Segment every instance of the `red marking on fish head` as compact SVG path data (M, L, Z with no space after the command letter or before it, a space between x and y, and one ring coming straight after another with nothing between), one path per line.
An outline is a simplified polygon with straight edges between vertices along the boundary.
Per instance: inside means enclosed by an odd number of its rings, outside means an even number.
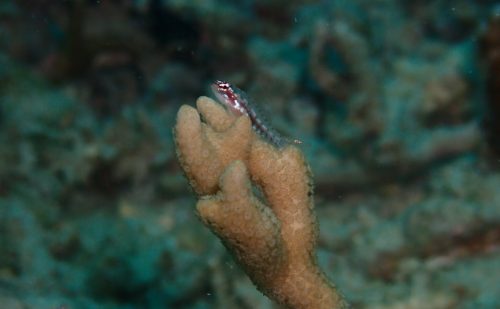
M234 106L235 102L237 99L232 86L230 83L219 80L217 80L211 85L212 91L220 102L226 105L233 106Z
M239 97L235 92L233 87L230 83L218 80L213 83L211 87L214 94L220 102L226 106L233 114L238 116L246 113L245 108L242 103Z
M232 87L230 83L219 80L217 80L212 84L212 88L213 90L222 94L226 94L226 95L232 92Z

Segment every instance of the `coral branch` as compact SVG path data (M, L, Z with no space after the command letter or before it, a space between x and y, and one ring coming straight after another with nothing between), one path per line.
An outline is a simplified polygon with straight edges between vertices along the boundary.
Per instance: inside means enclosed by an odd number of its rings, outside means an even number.
M256 136L251 127L247 115L236 118L223 110L218 104L207 98L202 97L197 101L198 111L185 105L179 110L175 133L179 159L194 190L201 196L197 206L198 213L201 219L222 241L233 254L260 291L280 304L292 308L347 308L347 305L316 264L315 250L317 239L317 225L313 205L311 172L300 150L292 145L278 149ZM258 186L263 193L267 204L263 203L253 192L252 186ZM205 122L201 122L199 112Z
M246 271L259 286L265 286L274 280L278 273L282 271L283 260L285 252L280 240L280 224L276 217L270 210L251 194L251 185L245 165L240 161L236 161L229 166L221 177L221 193L212 197L201 199L197 205L198 212L204 223L210 227L213 232L217 234L232 251L240 263L245 267ZM274 265L274 267L267 266Z
M226 113L219 105L209 98L202 97L197 100L198 110L188 106L182 106L179 111L175 133L179 160L195 192L200 195L207 194L212 194L216 192L219 178L225 168L230 162L246 157L253 137L250 120L244 116L237 119ZM202 123L198 111L200 112L207 123Z

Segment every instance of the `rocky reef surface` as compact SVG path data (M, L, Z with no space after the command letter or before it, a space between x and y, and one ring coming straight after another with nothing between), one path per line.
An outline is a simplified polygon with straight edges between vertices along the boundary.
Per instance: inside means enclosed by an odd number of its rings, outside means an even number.
M498 125L500 118L498 96L499 5L493 1L365 1L194 1L190 0L94 1L5 0L0 5L0 304L6 308L267 308L277 307L255 289L218 240L200 223L194 212L195 200L175 156L172 129L180 104L193 104L199 95L209 95L209 83L216 79L228 80L244 90L279 132L302 141L301 148L314 172L315 200L320 227L319 263L354 308L500 308L500 167Z

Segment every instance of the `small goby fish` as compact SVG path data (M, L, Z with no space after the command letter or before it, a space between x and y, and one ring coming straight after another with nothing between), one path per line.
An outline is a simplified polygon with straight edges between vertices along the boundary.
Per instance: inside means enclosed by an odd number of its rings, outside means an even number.
M275 130L270 127L258 114L256 110L252 105L244 92L238 88L227 82L216 80L211 86L212 91L218 100L232 112L235 116L247 115L250 119L254 130L264 138L269 141L274 145L279 148L283 147L290 142L289 139L282 136ZM298 140L292 140L293 143L302 143Z

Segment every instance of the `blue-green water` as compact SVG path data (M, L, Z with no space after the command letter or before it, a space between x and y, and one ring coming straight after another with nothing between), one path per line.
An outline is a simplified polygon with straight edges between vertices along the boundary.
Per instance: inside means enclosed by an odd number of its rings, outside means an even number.
M198 219L195 212L196 199L177 161L172 133L177 111L182 104L194 105L197 97L210 94L209 84L217 79L228 80L245 91L275 129L291 139L298 139L314 175L316 209L320 227L317 255L322 268L354 308L500 308L500 194L499 149L500 3L493 1L259 1L191 1L187 0L97 1L3 1L0 5L0 308L277 308L257 290L216 237Z

